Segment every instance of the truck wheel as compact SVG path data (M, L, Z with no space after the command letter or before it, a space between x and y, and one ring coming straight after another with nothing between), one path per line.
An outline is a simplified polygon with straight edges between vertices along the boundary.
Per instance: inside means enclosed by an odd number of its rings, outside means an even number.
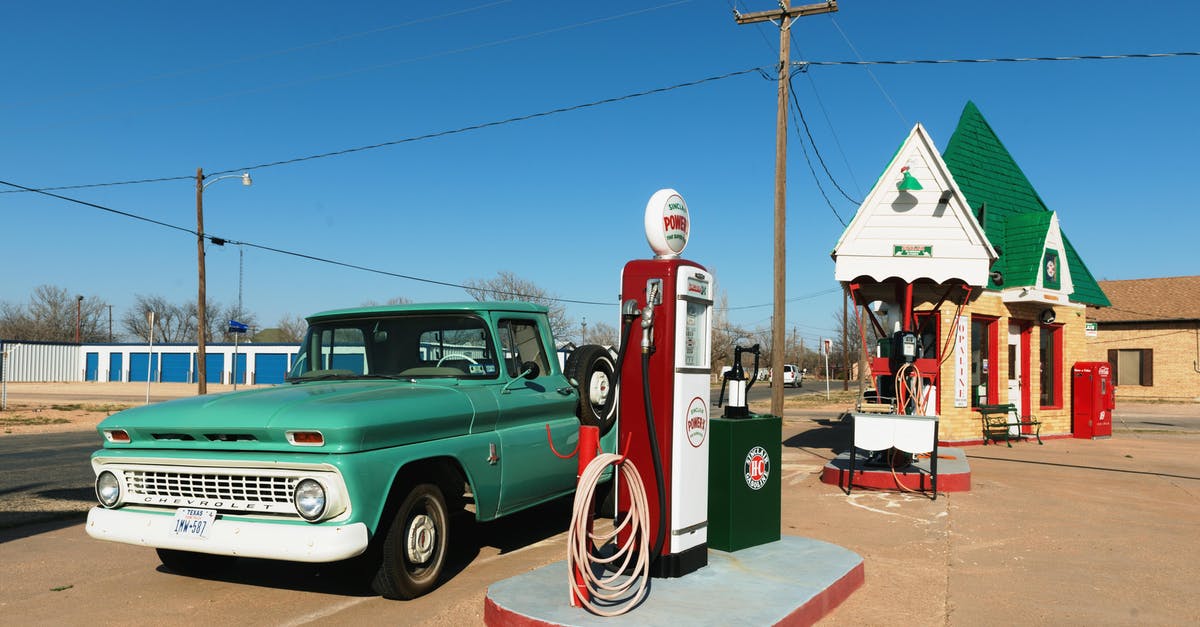
M579 404L576 412L581 424L599 427L602 436L608 433L615 423L617 402L615 391L612 386L616 370L615 364L608 349L597 345L586 345L578 348L569 355L564 367L566 376L577 381L577 389L579 393Z
M156 550L161 563L169 570L177 574L191 576L209 576L219 574L228 569L236 558L232 556L210 554L159 548Z
M432 590L438 582L444 565L448 543L448 516L445 500L441 490L434 484L419 484L410 491L395 514L382 548L382 559L372 586L374 590L385 598L406 600L418 597Z

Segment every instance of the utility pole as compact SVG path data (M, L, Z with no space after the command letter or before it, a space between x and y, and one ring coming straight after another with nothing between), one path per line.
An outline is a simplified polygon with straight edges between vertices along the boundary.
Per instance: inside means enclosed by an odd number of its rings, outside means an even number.
M788 84L790 65L790 28L792 20L802 16L837 12L837 0L829 0L823 3L790 7L790 0L780 0L779 9L744 14L734 13L735 21L740 25L779 20L780 34L780 52L778 76L774 221L774 311L772 323L772 335L776 338L785 338L786 272L786 167ZM782 417L784 394L782 376L772 377L771 414ZM772 351L771 367L773 373L783 373L784 357L782 351Z
M204 174L202 168L197 168L196 179L197 242L198 256L198 292L197 315L197 357L196 370L198 378L198 395L207 394L206 379L206 290L203 209Z

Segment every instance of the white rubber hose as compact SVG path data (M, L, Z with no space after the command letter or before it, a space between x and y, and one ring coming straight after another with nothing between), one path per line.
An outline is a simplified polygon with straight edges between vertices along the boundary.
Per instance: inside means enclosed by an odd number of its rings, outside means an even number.
M581 572L589 596L578 600L592 613L602 616L615 616L623 614L637 605L644 598L649 577L649 512L645 487L635 465L626 457L609 453L601 453L589 464L580 477L574 501L572 521L568 533L568 571L569 589L573 592L575 588L574 572ZM594 511L593 503L596 487L603 472L610 465L620 469L630 496L629 512L624 520L609 533L596 533L591 530ZM596 556L591 547L607 545L626 529L626 542L607 558ZM620 568L608 568L620 559ZM631 561L637 559L632 570L628 570ZM630 594L636 583L637 588Z

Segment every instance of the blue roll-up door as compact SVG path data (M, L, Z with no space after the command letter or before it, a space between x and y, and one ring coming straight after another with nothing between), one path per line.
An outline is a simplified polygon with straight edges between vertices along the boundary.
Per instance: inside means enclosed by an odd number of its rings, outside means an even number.
M210 354L206 353L206 382L209 383L219 384L223 383L223 379L225 364L225 355L220 353L214 354Z
M132 352L130 356L129 382L146 382L148 368L150 372L150 381L158 381L158 368L159 354L154 353L151 360L151 354L143 352Z
M233 363L234 365L233 370L231 373L231 381L234 381L238 384L243 384L246 382L247 372L247 355L244 353L238 353Z
M220 353L210 353L206 352L206 371L205 375L207 383L220 384L224 382L224 354ZM189 382L194 382L199 378L198 369L196 369L196 353L191 354L191 364L193 368L192 375Z
M186 353L163 353L161 357L162 371L161 382L186 383L190 381L190 367L191 361L190 354Z
M255 356L255 384L276 384L283 383L287 372L287 357L286 353L275 354L271 353L260 353Z
M109 360L109 364L108 381L122 381L123 371L123 353L110 353Z
M98 366L99 362L98 353L94 352L89 352L85 354L85 381L98 381Z
M363 374L365 370L365 359L363 354L333 354L332 359L331 368L335 370L348 370L356 374Z

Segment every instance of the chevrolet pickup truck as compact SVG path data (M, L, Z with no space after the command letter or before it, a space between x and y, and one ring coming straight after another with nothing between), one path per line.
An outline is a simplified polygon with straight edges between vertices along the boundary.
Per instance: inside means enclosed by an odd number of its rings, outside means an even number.
M425 594L439 584L447 556L451 515L465 511L486 522L570 493L575 489L576 461L555 456L547 439L562 453L575 450L580 423L601 425L603 450L613 451L615 399L609 387L616 368L610 351L596 345L577 348L560 370L545 307L512 301L408 305L337 310L313 315L286 382L278 386L188 398L126 410L107 418L98 427L104 446L91 457L99 506L88 512L87 533L97 539L154 547L165 568L183 574L210 575L228 571L239 557L311 562L365 561L373 590L387 598L406 599Z

